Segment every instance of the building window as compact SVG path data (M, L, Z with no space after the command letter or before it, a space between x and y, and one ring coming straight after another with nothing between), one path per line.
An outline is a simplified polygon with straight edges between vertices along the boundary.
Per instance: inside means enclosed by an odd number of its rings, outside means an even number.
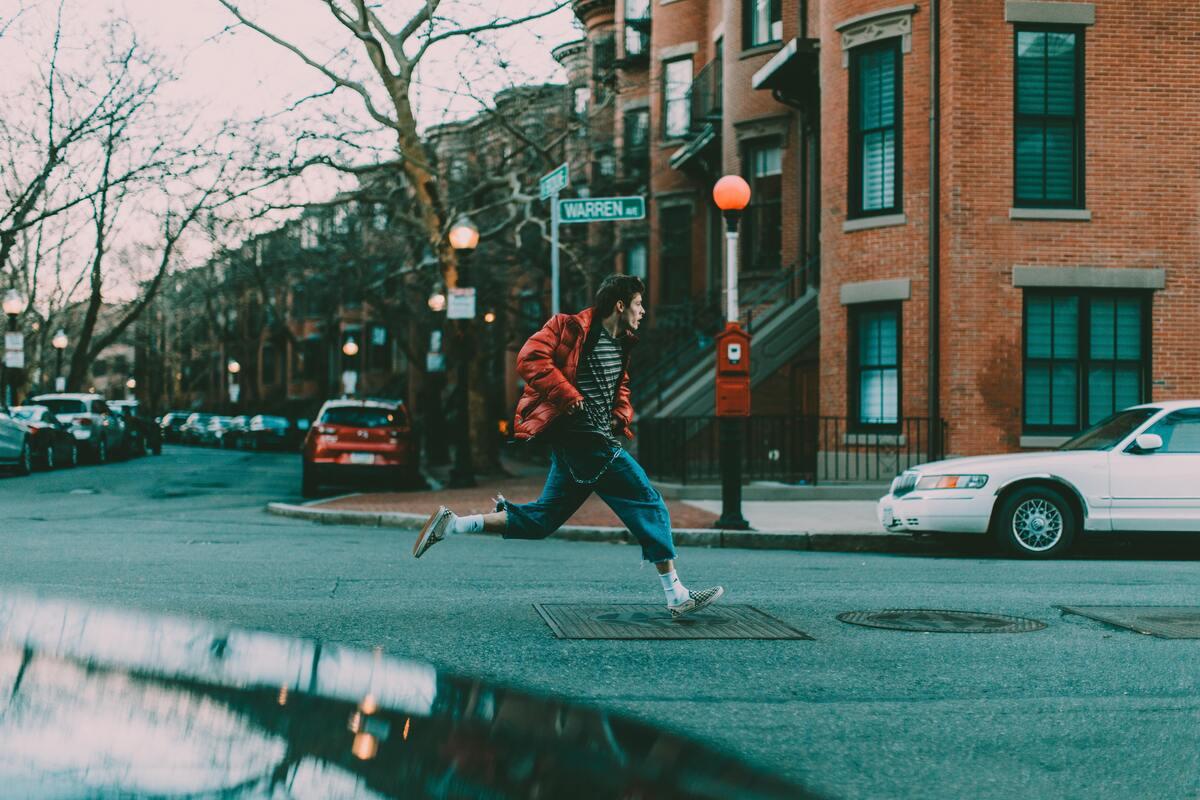
M782 152L778 138L772 138L749 143L744 150L743 161L750 179L751 201L745 212L742 233L744 270L753 271L774 270L780 267L782 260Z
M650 36L651 5L650 0L626 0L625 5L624 51L626 59L630 59L645 56L649 52Z
M1024 395L1024 425L1027 432L1072 433L1099 421L1120 409L1143 402L1147 395L1148 297L1107 293L1027 292L1025 298Z
M625 270L626 274L638 277L644 281L647 275L647 268L648 252L646 242L642 240L637 240L627 244L625 250L626 259Z
M892 426L899 425L900 407L900 304L882 305L867 305L853 308L850 317L851 330L850 343L852 418L857 428Z
M1083 134L1083 32L1079 30L1017 28L1015 35L1014 204L1018 206L1082 208L1084 203Z
M315 217L306 217L301 221L300 236L300 247L303 249L313 249L319 247L319 242L320 220Z
M597 172L600 177L611 178L616 175L616 158L614 154L610 152L600 153L597 160Z
M782 0L743 0L744 17L743 30L744 47L746 49L782 41L783 35L782 26Z
M901 207L901 98L900 39L893 38L855 48L852 52L850 67L850 153L849 208L851 217L898 213Z
M664 138L671 139L683 137L688 133L690 126L690 103L689 99L693 73L693 60L691 56L663 62L664 123L663 128Z
M689 299L691 287L692 253L692 210L690 205L677 205L661 208L659 231L661 244L659 301L663 304L683 303Z
M572 110L575 117L580 120L587 120L588 108L591 96L590 88L585 86L580 86L573 89L573 99Z
M643 108L627 112L624 116L624 131L623 144L624 168L626 176L641 179L648 175L649 157L649 109Z

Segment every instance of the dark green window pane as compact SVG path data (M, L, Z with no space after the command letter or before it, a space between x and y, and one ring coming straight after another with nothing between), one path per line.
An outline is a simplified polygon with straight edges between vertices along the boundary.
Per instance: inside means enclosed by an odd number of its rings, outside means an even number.
M1073 115L1075 111L1075 33L1046 33L1045 37L1047 51L1045 84L1046 102L1045 113L1052 114Z
M1078 299L1074 297L1056 297L1053 301L1053 350L1052 357L1058 359L1075 359L1078 355Z
M1092 359L1105 360L1113 359L1115 351L1116 320L1115 303L1112 299L1095 299L1091 305L1090 340L1090 355Z
M863 145L863 169L862 204L864 210L876 210L893 207L894 203L895 175L895 134L894 129L865 134Z
M1114 376L1112 368L1107 367L1091 367L1088 372L1088 424L1094 424L1114 412L1113 391Z
M1042 32L1023 31L1017 33L1017 109L1019 113L1036 114L1045 114L1046 80L1045 60L1046 56L1046 34Z
M1050 366L1030 366L1026 368L1025 381L1025 422L1030 425L1050 425Z
M1142 326L1141 301L1135 298L1123 298L1116 301L1116 358L1121 359L1141 359Z
M1074 131L1072 123L1047 123L1045 128L1044 153L1045 186L1043 199L1051 201L1069 201L1073 198L1074 175Z
M898 346L897 333L897 317L894 311L880 311L876 312L863 312L859 318L860 367L893 366L897 363Z
M1051 425L1077 425L1077 383L1078 375L1076 365L1072 364L1055 364L1052 370L1051 386L1052 390L1051 407Z
M1030 358L1049 358L1051 354L1052 308L1051 299L1047 297L1029 297L1027 301L1026 355Z
M862 53L860 65L860 95L861 100L860 125L863 130L867 130L895 125L895 77L894 50L890 48Z

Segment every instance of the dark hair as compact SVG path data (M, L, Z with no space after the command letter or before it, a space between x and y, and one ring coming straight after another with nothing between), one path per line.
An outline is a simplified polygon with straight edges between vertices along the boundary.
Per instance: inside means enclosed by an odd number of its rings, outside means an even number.
M612 274L605 278L601 283L596 293L594 304L596 318L602 319L609 316L615 308L617 302L622 302L628 307L636 294L645 294L645 286L642 280L636 276L624 274Z

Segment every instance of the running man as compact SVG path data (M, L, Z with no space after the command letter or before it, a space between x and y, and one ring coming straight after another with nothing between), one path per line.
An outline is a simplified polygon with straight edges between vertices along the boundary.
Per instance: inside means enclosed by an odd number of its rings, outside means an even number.
M593 307L574 315L558 314L528 340L519 353L517 370L527 384L515 412L514 436L520 440L547 439L552 447L551 467L540 497L532 503L515 504L497 496L494 513L459 517L443 505L428 518L414 543L413 554L417 558L452 534L486 531L501 533L505 539L541 539L550 536L571 517L592 492L596 492L630 530L641 546L643 559L656 564L671 614L676 617L702 609L724 595L721 585L691 592L678 580L668 508L638 463L623 449L618 435L633 439L627 364L643 314L644 283L635 276L615 274L604 279L597 292Z

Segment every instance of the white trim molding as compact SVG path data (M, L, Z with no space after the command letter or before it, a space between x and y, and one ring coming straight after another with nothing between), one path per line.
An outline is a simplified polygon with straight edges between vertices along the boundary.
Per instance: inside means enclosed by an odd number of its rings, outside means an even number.
M1005 4L1005 21L1009 23L1027 23L1085 25L1095 25L1095 7L1093 3L1073 2L1047 2L1036 0L1007 0Z
M1009 220L1091 221L1091 211L1086 209L1044 208L1014 207L1009 209Z
M849 50L854 47L887 38L901 37L901 51L906 54L911 52L912 15L917 11L917 4L906 4L852 17L837 24L834 28L841 34L842 66L847 69L849 65Z
M1082 288L1160 290L1165 287L1165 270L1160 268L1053 267L1032 266L1014 266L1012 280L1014 288L1042 287L1049 288Z
M879 228L905 225L907 221L906 215L902 213L894 214L878 215L845 220L842 227L843 233Z
M911 278L906 278L891 279L841 284L840 290L840 303L846 305L876 302L899 301L908 301L911 296Z

